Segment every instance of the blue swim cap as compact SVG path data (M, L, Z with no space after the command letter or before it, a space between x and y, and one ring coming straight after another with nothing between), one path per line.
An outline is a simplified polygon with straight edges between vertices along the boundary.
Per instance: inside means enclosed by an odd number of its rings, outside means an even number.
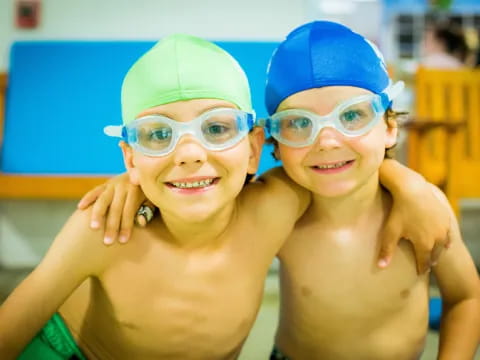
M389 85L390 81L383 57L378 48L364 37L341 24L328 21L315 21L303 25L293 30L277 48L272 56L267 72L267 81L265 93L265 102L268 113L272 115L284 99L300 91L327 86L353 86L363 88L377 94L382 93Z

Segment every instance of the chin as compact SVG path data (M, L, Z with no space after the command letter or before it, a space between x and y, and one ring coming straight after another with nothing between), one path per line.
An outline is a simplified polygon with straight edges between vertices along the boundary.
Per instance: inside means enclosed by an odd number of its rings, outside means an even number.
M195 204L191 204L184 206L178 206L170 213L176 217L180 219L186 223L199 223L208 221L218 215L223 206L219 204L205 203L199 203Z
M319 184L312 189L308 189L316 195L327 198L334 198L347 196L356 190L357 186L351 182L334 182L336 183L323 184Z

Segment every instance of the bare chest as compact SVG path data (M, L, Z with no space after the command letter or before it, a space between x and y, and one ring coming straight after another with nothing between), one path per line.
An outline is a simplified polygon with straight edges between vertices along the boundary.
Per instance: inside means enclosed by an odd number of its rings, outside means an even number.
M412 302L415 302L424 297L429 279L417 275L413 251L409 243L401 241L390 265L387 269L379 269L376 264L380 241L376 232L369 234L336 233L334 237L320 232L315 236L307 237L301 233L291 239L281 254L281 276L282 286L288 289L285 296L298 305L303 304L307 308L314 307L317 312L334 313L339 317L343 316L347 319L358 319L371 320L373 316L381 318L387 314L391 316L394 312L401 311Z
M88 310L82 319L81 336L90 346L96 349L91 352L98 353L107 352L113 359L129 353L129 358L169 358L198 359L211 358L226 359L238 350L253 324L261 299L265 269L261 266L248 266L244 262L244 258L229 254L193 256L186 256L173 253L168 254L160 252L150 256L144 256L141 261L126 260L117 262L104 273L99 281L92 281L81 301L89 303ZM97 336L94 340L93 333Z
M379 249L376 232L354 235L347 233L337 233L333 236L319 232L310 232L309 237L304 234L295 234L281 251L281 277L282 299L280 321L276 342L281 349L300 358L323 358L350 359L353 353L357 359L413 359L421 350L426 330L428 289L428 278L417 275L412 251L408 243L401 243L390 266L382 270L376 267L376 262Z

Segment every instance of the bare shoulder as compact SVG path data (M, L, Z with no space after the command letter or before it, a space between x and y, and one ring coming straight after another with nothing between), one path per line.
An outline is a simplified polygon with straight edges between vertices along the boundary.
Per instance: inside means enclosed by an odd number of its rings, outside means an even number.
M457 243L463 243L463 241L460 230L459 223L453 210L447 197L443 191L435 185L428 183L433 193L440 201L447 208L450 215L449 234L450 240L452 244Z
M65 262L65 266L70 265L67 267L76 266L85 270L89 275L93 275L101 270L105 263L104 259L108 249L103 243L104 228L94 230L90 228L91 208L84 210L77 210L71 215L53 241L45 257L43 262L53 261L60 262Z
M445 194L440 188L435 185L431 183L428 183L429 186L436 197L440 199L443 203L449 207L450 207L450 205L448 199Z
M270 215L275 214L279 215L284 214L293 218L298 219L304 212L310 203L311 195L309 191L303 188L290 179L282 167L277 167L270 170L263 174L255 181L247 185L240 195L240 199L247 207L251 209L260 216L264 213Z

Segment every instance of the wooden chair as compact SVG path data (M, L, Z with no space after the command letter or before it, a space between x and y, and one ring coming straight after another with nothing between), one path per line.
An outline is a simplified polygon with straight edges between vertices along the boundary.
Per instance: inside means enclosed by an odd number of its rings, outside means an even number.
M408 165L426 177L426 179L443 189L457 215L459 215L459 198L480 197L480 70L439 70L420 68L417 72L415 79L415 103L413 119L407 123L405 127L409 130L408 145Z

